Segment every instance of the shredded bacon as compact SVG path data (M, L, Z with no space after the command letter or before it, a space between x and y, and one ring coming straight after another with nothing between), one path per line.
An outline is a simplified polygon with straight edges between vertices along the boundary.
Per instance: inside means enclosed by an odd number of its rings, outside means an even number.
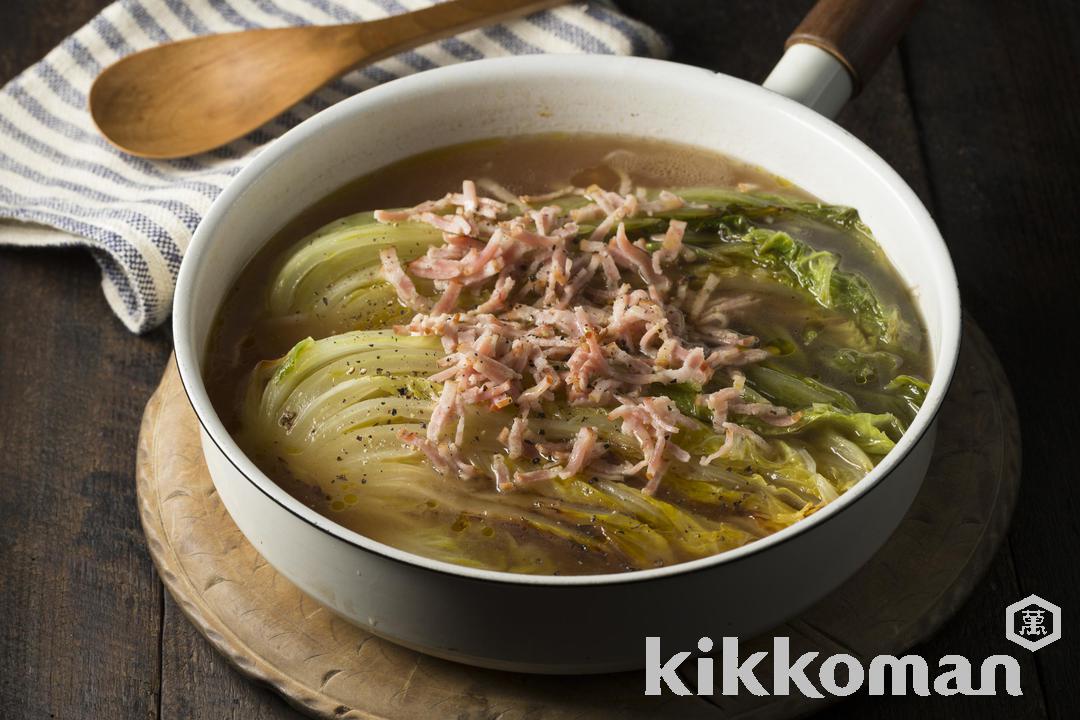
M735 448L739 439L749 441L763 447L767 447L765 440L748 428L731 422L724 422L722 428L725 433L725 442L717 451L708 456L702 457L700 461L700 465L709 465L718 458L727 457Z
M450 281L445 289L441 298L432 308L431 313L435 315L443 314L447 313L457 305L458 298L462 289L462 285L458 282L454 281Z
M687 225L685 221L671 220L665 234L661 239L661 248L652 254L652 264L654 272L658 275L663 272L662 265L677 259L681 252L683 239Z
M730 453L740 439L764 443L755 433L729 420L729 414L749 415L779 427L799 421L799 415L779 406L743 400L744 376L737 368L766 359L769 352L755 347L758 339L730 329L728 317L755 302L749 295L724 295L719 278L711 274L694 290L688 279L664 272L684 254L685 221L670 220L665 233L650 239L660 247L651 253L644 239L631 242L625 221L692 205L666 190L651 198L621 177L619 193L598 188L567 188L543 195L516 197L490 180L464 181L462 191L403 210L375 212L378 222L423 222L444 231L444 242L408 264L408 274L431 281L442 294L434 304L419 294L392 247L380 251L383 274L403 303L419 312L408 324L394 328L402 334L439 336L447 354L431 381L444 383L424 436L406 432L400 437L427 457L438 471L472 475L478 471L460 455L468 405L494 411L513 407L518 414L499 437L507 452L492 459L491 471L498 489L506 491L532 483L589 473L623 478L645 473L644 493L655 493L670 462L689 462L692 456L672 439L699 422L682 414L667 396L649 396L649 385L679 383L706 386L719 371L731 379L731 385L697 399L711 411L713 429L726 435L722 448L699 461L705 464ZM529 430L530 417L559 396L572 405L603 408L639 446L643 459L635 465L619 461L599 439L595 427L581 427L571 444L546 441ZM573 193L589 202L569 212L549 202ZM471 310L456 310L464 291L482 299ZM531 461L532 469L512 471L507 461ZM579 223L596 224L585 239ZM477 184L499 199L478 195Z
M410 308L422 311L429 307L429 302L418 293L413 282L403 270L400 264L396 251L393 247L380 250L380 258L384 277L395 289L400 300Z
M737 401L741 398L745 382L745 374L734 370L732 374L733 382L731 386L719 390L707 395L702 395L697 398L697 404L705 406L711 410L713 427L718 433L723 431L724 425L727 421L727 415L730 404Z
M597 450L597 434L594 428L588 427L581 427L575 439L573 448L565 466L559 475L564 478L568 478L583 471L588 464L600 454Z
M622 432L635 438L642 448L645 459L645 467L648 483L644 489L645 494L653 494L658 487L669 458L685 462L690 460L690 454L670 440L670 436L679 432L679 426L691 425L691 420L677 410L671 400L665 397L651 397L635 398L619 396L620 406L608 414L609 419L622 419Z
M448 460L437 444L422 436L417 433L403 429L398 431L398 437L404 442L415 447L425 454L437 471L442 472L446 472L450 467Z

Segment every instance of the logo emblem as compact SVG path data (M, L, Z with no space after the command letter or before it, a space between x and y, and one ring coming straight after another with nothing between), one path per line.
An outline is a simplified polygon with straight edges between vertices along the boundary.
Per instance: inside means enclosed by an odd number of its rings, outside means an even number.
M1061 608L1033 594L1008 606L1006 610L1006 635L1007 639L1032 651L1038 650L1061 638Z

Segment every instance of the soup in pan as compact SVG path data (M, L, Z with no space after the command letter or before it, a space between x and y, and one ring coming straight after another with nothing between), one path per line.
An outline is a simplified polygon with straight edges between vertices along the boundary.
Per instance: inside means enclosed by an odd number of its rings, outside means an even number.
M592 574L652 568L701 558L745 545L803 519L849 490L892 449L920 407L931 372L926 336L910 295L853 209L827 205L763 170L696 148L622 137L545 135L490 141L441 149L384 168L345 187L292 222L246 267L221 311L206 366L213 403L240 445L268 476L309 507L370 538L419 555L468 566L521 573Z

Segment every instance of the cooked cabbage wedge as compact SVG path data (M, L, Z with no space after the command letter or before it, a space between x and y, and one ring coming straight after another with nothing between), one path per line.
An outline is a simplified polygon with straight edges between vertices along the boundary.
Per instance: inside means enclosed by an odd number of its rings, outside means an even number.
M407 320L412 314L399 304L393 288L379 274L379 251L393 246L402 262L419 257L431 246L442 242L442 233L431 226L418 223L382 224L375 221L371 212L352 214L328 224L305 238L278 269L269 291L266 324L287 328L295 336L320 337L356 328L380 328Z
M853 210L711 188L677 190L686 199L706 205L658 214L626 229L636 238L663 232L671 218L689 223L684 242L698 257L688 272L697 281L714 273L731 292L751 290L763 298L758 312L737 318L740 331L759 336L773 358L747 370L746 400L775 403L802 412L798 421L782 428L746 416L735 420L757 432L764 443L739 441L723 460L703 466L695 458L715 452L724 442L695 398L713 388L681 384L654 385L648 392L669 397L698 424L679 431L678 444L695 456L694 462L672 462L657 494L644 494L641 483L607 476L578 475L539 482L514 492L500 492L485 473L472 477L437 471L423 453L399 439L402 431L423 435L442 386L426 379L439 371L443 350L438 338L397 335L388 327L412 317L379 274L379 250L391 245L404 263L442 240L441 232L421 223L379 224L366 212L331 223L304 240L278 267L267 300L267 319L297 343L284 357L259 364L252 373L237 438L261 467L313 507L358 532L401 549L462 565L525 573L595 573L654 567L705 557L740 546L799 521L855 484L896 444L921 404L928 385L903 369L918 363L920 335L863 275L843 269L839 252L814 247L797 236L844 236L870 259L881 254ZM640 447L599 409L550 404L530 420L530 429L551 442L570 441L582 426L595 427L600 441L625 463L641 461ZM512 423L514 412L468 409L458 450L462 458L484 471L505 449L499 434ZM507 460L510 471L534 469Z

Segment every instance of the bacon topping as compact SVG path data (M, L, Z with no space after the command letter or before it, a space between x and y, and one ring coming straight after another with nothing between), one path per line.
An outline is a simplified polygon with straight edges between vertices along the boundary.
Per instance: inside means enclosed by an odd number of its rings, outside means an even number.
M439 336L447 353L431 381L444 383L424 436L404 432L401 439L425 455L438 471L472 475L478 470L461 455L467 406L478 406L492 412L513 406L518 414L499 437L507 452L493 457L490 470L499 491L588 473L627 477L644 473L644 493L655 494L670 463L689 463L691 455L675 441L681 431L701 424L680 412L670 398L650 393L650 385L680 383L703 387L720 371L731 378L731 385L697 398L712 414L712 428L726 436L722 448L700 461L703 465L731 453L739 441L766 442L750 430L730 421L729 414L751 416L778 427L799 421L799 415L779 406L743 400L745 377L737 368L766 359L770 353L756 347L757 339L729 328L729 316L755 302L750 296L725 294L717 275L699 281L664 272L683 256L686 222L670 219L665 232L650 239L660 246L651 253L645 237L632 242L626 221L690 205L666 190L651 198L622 179L619 193L592 187L518 198L488 180L480 183L499 200L478 195L476 182L465 180L461 191L405 210L375 212L379 222L423 222L444 231L444 243L409 263L408 274L433 282L442 295L434 304L419 294L392 247L380 251L383 275L395 289L401 302L419 312L409 323L394 329L402 334ZM529 432L530 417L561 397L571 405L603 408L637 444L643 460L629 464L612 455L594 427L581 427L571 443L551 442ZM570 194L582 195L589 203L569 211L549 203ZM484 299L469 310L456 310L462 294ZM597 223L585 240L578 223Z
M396 251L392 246L381 250L380 254L383 276L395 289L400 300L409 307L416 310L422 311L430 307L427 299L419 295L412 280L406 275L401 266Z

